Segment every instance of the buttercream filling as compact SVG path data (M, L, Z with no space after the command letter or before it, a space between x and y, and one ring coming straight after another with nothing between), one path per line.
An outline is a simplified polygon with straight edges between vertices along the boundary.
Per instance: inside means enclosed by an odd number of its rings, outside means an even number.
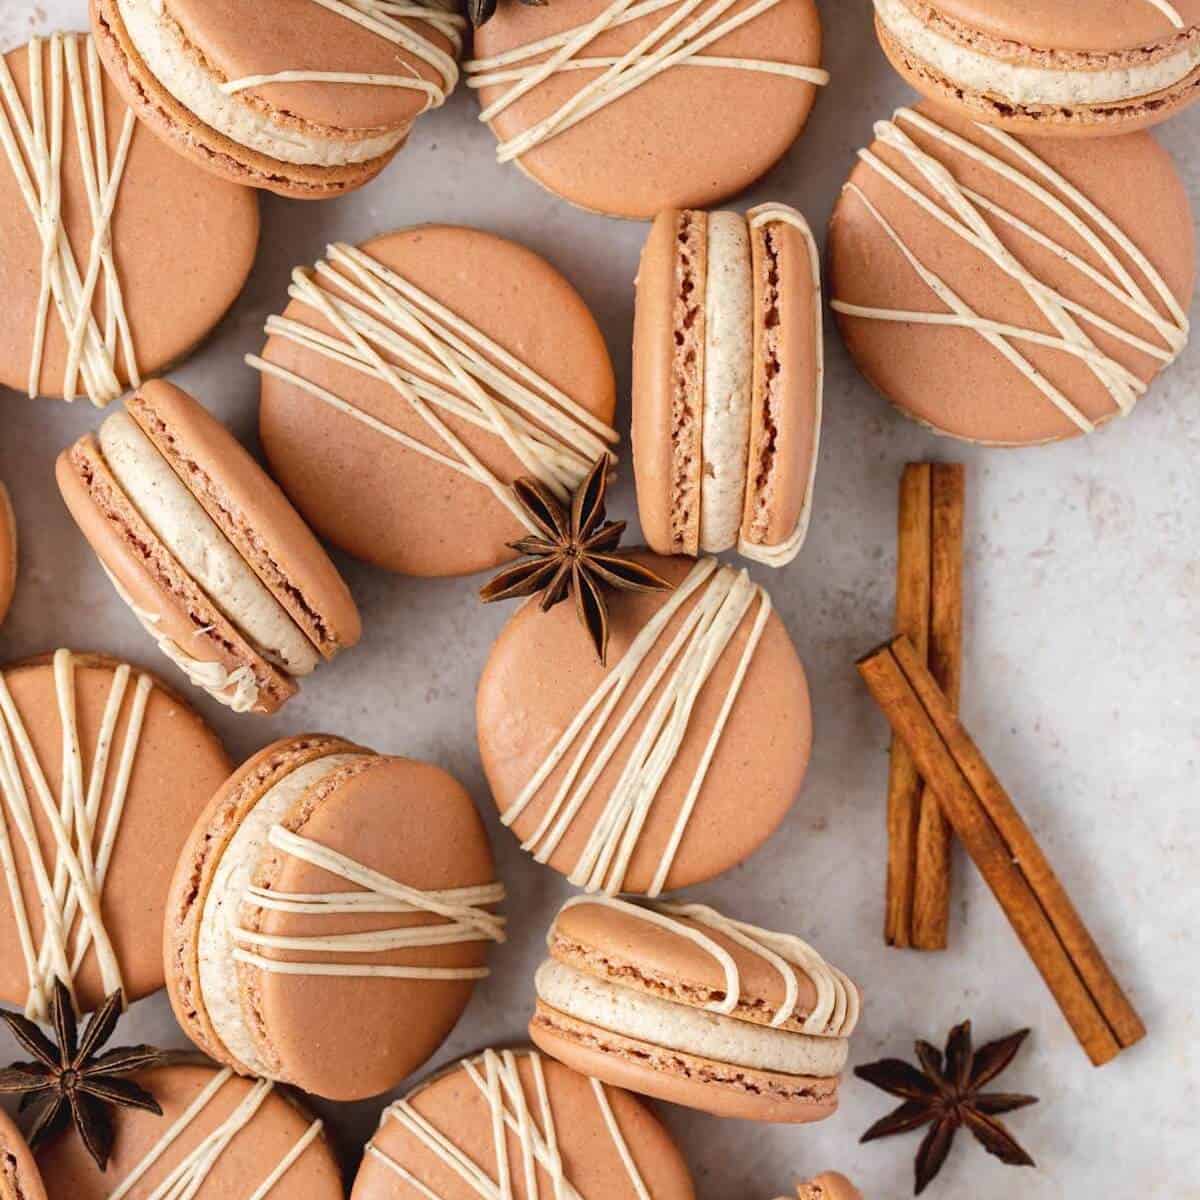
M839 1075L846 1063L849 1042L843 1038L817 1037L755 1024L655 997L596 978L556 960L547 960L534 977L537 995L544 1003L570 1017L626 1037L743 1068L793 1075L831 1078Z
M876 11L885 28L907 51L947 79L969 91L998 96L1014 104L1078 105L1112 103L1137 99L1171 87L1190 75L1200 64L1200 39L1188 39L1179 51L1153 62L1101 69L1073 70L1015 64L991 57L929 28L902 0L875 0Z
M134 48L152 74L175 99L207 125L242 146L278 160L296 165L343 166L370 161L390 152L404 139L407 127L363 137L339 137L299 131L278 120L273 113L221 88L223 80L204 62L166 10L164 0L117 0L119 12Z

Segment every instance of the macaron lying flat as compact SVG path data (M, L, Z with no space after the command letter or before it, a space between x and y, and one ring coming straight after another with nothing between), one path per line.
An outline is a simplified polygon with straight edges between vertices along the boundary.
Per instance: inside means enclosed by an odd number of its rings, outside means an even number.
M0 1200L48 1200L38 1166L21 1133L7 1113L0 1111Z
M385 1110L378 1129L368 1145L352 1191L352 1200L475 1200L482 1196L511 1196L521 1200L562 1195L619 1200L693 1200L694 1189L686 1163L665 1129L637 1097L583 1076L533 1050L491 1050L448 1067Z
M167 905L164 950L172 1006L185 1032L205 1053L241 1072L276 1079L335 1100L362 1099L393 1087L430 1056L457 1022L485 968L488 944L504 940L504 921L494 911L503 896L483 826L467 793L445 771L413 760L382 756L334 737L311 734L274 743L247 761L215 795L182 852Z
M362 625L347 587L314 536L267 474L215 418L188 394L164 381L152 381L126 402L126 411L109 416L96 435L87 435L59 456L56 472L63 499L121 595L162 650L194 683L236 711L274 712L297 691L297 679L359 640Z
M745 557L774 566L784 566L798 554L808 529L819 446L823 383L822 307L818 250L805 218L787 206L767 203L745 214L670 209L658 214L642 253L638 276L633 359L633 452L641 527L651 548L662 554L718 553L736 547Z
M537 1003L529 1034L541 1049L576 1070L630 1090L723 1116L778 1123L804 1123L825 1119L836 1110L839 1081L861 1006L857 987L800 939L731 920L709 908L694 904L636 904L615 898L577 897L563 906L548 934L549 957L536 974Z
M1200 96L1200 0L1040 0L1035 4L1015 4L999 0L875 0L876 28L886 56L911 85L938 104L991 125L1018 132L1045 135L1107 136L1150 126L1170 117Z
M845 1176L835 1172L827 1172L797 1187L798 1200L862 1200L861 1194Z
M420 114L443 103L457 83L463 21L450 4L420 0L402 7L384 0L191 0L91 0L92 25L107 68L141 120L178 152L223 178L304 200L340 195L369 181L392 159Z
M8 612L15 589L18 565L18 544L15 517L8 491L0 480L0 624L2 624Z

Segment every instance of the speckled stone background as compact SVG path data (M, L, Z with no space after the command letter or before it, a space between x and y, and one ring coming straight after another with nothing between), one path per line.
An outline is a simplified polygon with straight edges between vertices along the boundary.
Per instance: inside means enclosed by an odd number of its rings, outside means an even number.
M852 1047L853 1062L910 1052L914 1037L940 1038L954 1021L971 1016L982 1039L1029 1024L1034 1037L1004 1084L1043 1099L1010 1122L1040 1167L1018 1173L1000 1166L965 1136L929 1196L962 1200L1198 1199L1200 1190L1200 594L1200 347L1194 347L1127 420L1087 440L1021 452L973 450L937 440L891 411L859 377L831 334L825 425L813 535L797 564L766 580L808 667L815 700L816 742L812 773L783 831L748 864L700 892L739 917L804 934L865 986L867 1015ZM888 634L893 596L895 491L902 462L928 455L958 456L969 464L965 718L1020 805L1148 1022L1150 1038L1102 1071L1091 1068L973 867L958 863L952 951L933 957L888 950L881 944L886 729L853 672L853 659ZM495 820L474 747L474 684L505 613L476 603L473 581L422 583L343 562L367 629L362 647L321 670L278 718L236 717L203 698L197 700L240 758L277 736L317 728L441 763L468 783L488 817L510 895L513 939L437 1061L523 1034L544 928L568 890L558 876L528 861ZM264 243L251 284L214 338L174 376L252 442L258 381L241 356L260 347L263 318L281 304L291 266L317 258L325 245L431 219L477 224L531 245L572 279L599 316L626 393L635 264L646 227L578 213L493 159L493 140L466 91L418 125L408 147L380 179L352 197L314 206L263 197ZM0 634L0 660L64 645L107 650L166 671L71 526L51 479L55 453L101 419L95 410L0 393L0 473L14 494L24 559L14 610ZM798 1176L834 1166L853 1175L871 1200L908 1196L914 1136L860 1148L857 1135L889 1105L884 1095L850 1079L837 1118L797 1130L721 1122L674 1108L663 1112L692 1159L701 1200L770 1200ZM820 231L870 123L909 97L874 44L867 0L822 0L833 81L788 159L739 204L777 198L801 207ZM0 49L20 44L30 33L84 24L85 0L0 0ZM322 1107L352 1167L384 1103ZM1200 109L1161 131L1200 203ZM163 996L142 1002L126 1019L127 1038L180 1042ZM613 508L634 519L631 479L625 471Z

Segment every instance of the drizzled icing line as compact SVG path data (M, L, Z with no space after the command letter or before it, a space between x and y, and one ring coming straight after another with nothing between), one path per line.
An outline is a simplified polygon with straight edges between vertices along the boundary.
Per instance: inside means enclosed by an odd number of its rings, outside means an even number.
M197 1195L236 1136L248 1127L275 1087L270 1081L256 1080L241 1102L226 1119L185 1156L156 1188L146 1196L146 1200L190 1200ZM184 1112L163 1134L142 1159L109 1195L107 1200L123 1200L201 1115L235 1073L229 1067L216 1074ZM321 1120L315 1120L250 1196L247 1200L265 1200L312 1142L320 1136L323 1126Z
M119 346L132 386L141 385L126 306L112 250L111 228L135 127L134 114L127 111L110 161L101 68L94 41L90 36L54 34L49 40L34 37L28 44L29 110L25 108L6 60L0 57L0 140L41 244L40 280L27 389L32 398L40 391L50 305L55 308L67 336L68 350L62 388L66 400L74 400L80 375L87 398L101 408L124 393L115 363ZM83 273L65 229L63 167L68 95L93 233ZM103 331L92 309L98 291L104 299L105 315ZM45 61L48 55L49 79L47 88Z
M783 0L757 0L742 11L719 21L739 0L693 0L616 0L589 22L492 57L467 62L468 87L480 88L509 83L510 87L480 113L480 120L488 122L557 73L579 70L600 70L599 74L549 115L497 147L499 162L513 160L572 127L674 66L711 67L783 76L820 87L828 83L831 76L823 69L776 61L703 55L701 51L775 7ZM670 8L676 8L620 57L580 57L580 52L603 33Z
M1098 347L1082 326L1088 324L1169 366L1188 344L1189 319L1162 276L1127 235L1089 199L1031 149L1003 131L975 124L976 128L1020 161L1018 168L912 109L900 108L892 120L876 124L876 139L903 156L942 201L937 203L870 149L859 150L859 159L957 237L992 261L1003 273L1023 288L1056 332L1052 334L985 319L924 264L868 196L852 182L846 189L860 200L916 272L949 311L944 313L896 310L832 301L834 311L857 318L969 329L985 339L1083 432L1092 432L1096 425L1017 348L1016 342L1048 347L1082 360L1108 392L1119 414L1128 414L1148 387L1138 376ZM901 127L905 123L969 158L1025 192L1072 229L1104 264L1104 271L986 197L960 183L941 161L919 147ZM1047 249L1150 326L1163 344L1157 346L1048 286L1025 268L1001 241L985 214ZM1104 239L1108 239L1137 266L1171 316L1165 318Z
M512 805L502 815L503 824L510 827L532 803L543 785L577 744L579 748L539 824L522 845L544 864L551 858L634 723L649 709L647 720L569 878L577 886L614 895L623 890L629 866L656 797L683 744L697 698L739 626L757 600L757 610L750 633L647 895L656 896L663 890L725 728L771 612L770 597L746 575L709 558L701 560L635 638L621 661L606 675ZM638 670L661 639L669 623L695 592L700 597L581 779L580 774Z
M518 1052L488 1050L476 1060L465 1060L460 1064L486 1101L490 1110L496 1167L495 1180L414 1107L411 1096L394 1103L382 1114L381 1127L389 1120L395 1120L423 1146L460 1177L480 1200L514 1200L518 1166L509 1159L508 1132L515 1134L520 1146L520 1171L526 1200L543 1200L538 1181L538 1166L550 1178L552 1200L585 1200L566 1176L541 1055L536 1051ZM652 1200L614 1115L604 1085L592 1078L590 1082L605 1127L617 1150L638 1200ZM414 1189L425 1200L445 1200L406 1168L384 1152L372 1141L366 1148L371 1157ZM534 1115L517 1067L521 1057L529 1058L540 1123Z
M1167 17L1175 27L1180 29L1185 28L1185 22L1181 14L1175 6L1167 0L1146 0Z
M266 332L388 385L426 423L445 450L413 438L301 375L251 354L246 360L251 367L292 385L378 433L486 486L529 532L537 532L511 492L443 421L439 409L498 435L526 469L565 502L593 464L618 438L618 433L462 318L359 248L336 243L312 272L295 269L288 296L318 311L335 328L336 336L282 315L268 318Z
M61 794L56 800L2 672L0 682L0 852L29 983L25 1012L33 1020L47 1020L54 978L62 979L74 998L74 979L89 949L93 947L105 993L123 988L120 966L102 918L101 898L123 814L132 770L139 749L145 711L153 681L140 673L132 690L126 731L112 779L108 809L101 828L96 828L108 778L116 730L129 688L132 669L124 664L115 669L89 770L85 775L76 708L74 655L62 648L53 655L53 670L62 741ZM41 944L36 946L14 856L10 822L16 827L28 859L43 921ZM54 844L55 861L52 876L43 855L22 765Z
M279 936L238 928L233 936L238 945L233 959L269 973L312 976L379 977L424 980L473 980L488 977L487 967L436 967L277 960L260 955L257 950L335 954L375 954L398 950L506 940L504 918L488 910L487 906L502 903L506 893L502 882L443 891L423 891L398 882L312 840L274 824L267 838L270 846L281 853L310 864L362 890L337 893L291 894L250 886L241 901L250 908L320 917L338 914L426 913L443 918L441 923L337 935Z
M735 960L725 948L695 925L718 932L769 963L783 979L785 994L769 1025L778 1029L796 1016L799 1003L799 990L794 967L810 979L817 991L817 1001L803 1022L801 1032L812 1037L850 1037L859 1022L861 1001L857 987L839 970L831 965L811 946L796 936L777 933L728 918L707 906L685 903L636 904L618 898L581 896L570 899L559 913L583 905L599 905L609 907L685 938L711 955L721 968L725 978L724 999L705 1005L705 1009L722 1015L734 1014L742 998L740 974ZM552 927L547 940L552 947L555 933Z

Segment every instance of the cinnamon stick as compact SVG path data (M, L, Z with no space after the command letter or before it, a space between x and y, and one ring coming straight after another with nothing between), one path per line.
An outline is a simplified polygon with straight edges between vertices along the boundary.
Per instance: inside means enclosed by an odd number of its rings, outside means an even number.
M901 636L863 658L857 667L939 803L944 814L995 895L1091 1061L1100 1066L1145 1036L1145 1027L1122 990L1058 878L1013 803L953 711L951 704L911 642Z

